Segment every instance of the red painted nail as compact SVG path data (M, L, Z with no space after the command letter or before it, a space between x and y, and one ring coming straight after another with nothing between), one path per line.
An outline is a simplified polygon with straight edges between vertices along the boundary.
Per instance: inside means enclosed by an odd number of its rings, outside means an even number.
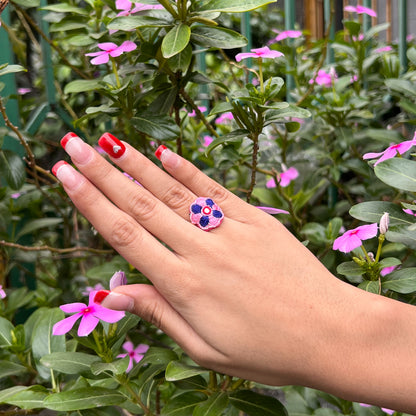
M53 166L51 170L54 175L56 176L57 174L58 169L62 166L64 165L68 165L69 164L65 161L61 160L62 161L59 161Z
M122 156L125 152L126 148L124 144L114 136L110 133L104 133L101 137L98 142L99 146L109 155L114 158L118 158Z
M159 160L161 159L161 155L163 152L163 151L167 149L167 147L163 145L161 145L156 149L155 154L155 155Z
M108 290L100 290L95 294L93 302L94 301L96 303L102 304L101 303L110 293L110 291Z
M62 138L60 142L61 146L65 149L66 146L68 142L71 138L78 137L78 135L72 132L69 132Z

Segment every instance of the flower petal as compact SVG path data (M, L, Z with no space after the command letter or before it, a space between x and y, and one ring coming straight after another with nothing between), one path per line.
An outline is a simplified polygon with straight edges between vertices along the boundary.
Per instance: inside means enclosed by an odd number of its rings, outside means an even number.
M87 305L83 303L75 302L77 303L73 303L65 304L60 306L60 309L66 313L76 313L82 311L85 307L86 309Z
M97 318L91 314L87 314L82 317L77 333L80 337L89 335L95 328L99 322L99 319Z
M134 346L132 342L130 341L128 341L123 344L123 349L129 353L133 352L134 350Z
M261 206L256 206L256 207L264 212L272 215L279 214L289 214L289 212L285 210L275 208L271 207Z
M109 59L109 53L106 53L106 52L100 55L95 58L94 58L89 62L94 65L99 65L108 63Z
M109 309L97 304L95 304L95 310L93 314L96 317L104 321L109 323L113 323L117 322L122 319L125 315L125 311L116 311Z
M52 334L55 335L61 335L65 334L70 331L75 323L75 322L83 315L79 313L74 315L73 315L66 318L56 323L53 327Z
M372 238L376 236L378 232L378 224L376 223L372 223L374 224L364 225L356 228L355 230L357 231L356 233L357 237L361 240L364 240Z

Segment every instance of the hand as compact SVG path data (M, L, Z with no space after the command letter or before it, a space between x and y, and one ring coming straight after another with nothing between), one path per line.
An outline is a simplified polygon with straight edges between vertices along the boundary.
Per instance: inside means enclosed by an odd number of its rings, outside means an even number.
M246 203L205 175L189 162L167 149L158 149L159 156L167 173L126 143L119 141L107 133L98 142L110 155L113 162L142 185L136 184L75 135L71 134L63 139L63 145L79 171L66 164L58 164L56 174L73 202L104 238L129 262L149 278L153 285L138 284L118 287L103 300L103 306L135 313L158 327L170 336L199 364L224 373L272 385L295 384L311 386L348 397L356 395L356 380L350 373L356 371L359 375L383 340L383 336L374 330L381 312L397 303L355 288L338 280L275 218ZM202 231L189 221L189 206L198 196L211 197L222 209L226 217L219 227L209 232ZM333 357L349 357L355 349L357 355L345 370L344 362ZM372 330L368 332L359 322L365 316ZM366 376L386 370L380 365ZM378 396L370 395L367 401L376 400ZM367 333L371 342L365 344Z

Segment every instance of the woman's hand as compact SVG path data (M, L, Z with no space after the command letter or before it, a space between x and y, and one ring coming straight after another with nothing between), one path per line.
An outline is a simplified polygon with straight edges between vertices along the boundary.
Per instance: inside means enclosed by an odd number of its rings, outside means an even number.
M66 164L58 163L53 170L76 206L106 240L130 263L148 277L154 286L140 284L116 287L102 302L103 306L133 312L155 325L169 335L199 364L224 373L273 385L296 384L311 386L348 397L357 397L355 372L360 373L385 341L384 335L377 328L379 316L394 307L395 302L364 292L338 280L275 218L246 203L205 175L189 162L167 149L159 148L157 153L166 171L160 168L129 145L106 133L98 142L119 168L133 177L141 186L132 181L74 134L68 135L61 141L79 171ZM198 196L211 197L222 209L226 218L219 227L209 232L203 231L189 222L189 206ZM360 382L368 382L367 378L386 370L383 365L376 363L369 373L362 375ZM369 402L384 396L376 396L361 397ZM343 359L350 359L345 370Z

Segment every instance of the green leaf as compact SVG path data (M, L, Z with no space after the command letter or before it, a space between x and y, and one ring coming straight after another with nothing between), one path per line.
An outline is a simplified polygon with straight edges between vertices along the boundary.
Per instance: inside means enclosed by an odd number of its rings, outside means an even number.
M230 401L233 406L251 416L287 416L288 414L285 408L280 401L270 396L265 396L250 390L240 390L229 396Z
M384 80L387 87L400 94L405 94L403 95L414 97L416 94L416 87L415 87L413 82L407 80L401 79L396 79L394 78L390 79Z
M11 346L12 344L12 335L11 335L14 328L14 327L11 322L6 319L2 317L0 317L0 348L5 347Z
M234 108L232 104L230 102L224 101L225 102L220 102L216 104L212 110L210 111L209 116L220 114L228 112L231 112Z
M0 76L12 73L22 72L26 72L27 70L23 67L19 65L6 65L5 67L0 69Z
M401 264L401 262L399 259L392 257L387 257L389 258L385 258L379 262L380 267L383 268L388 267L397 266Z
M234 1L226 0L212 0L204 2L197 2L201 5L196 9L199 11L215 11L222 12L237 13L249 11L266 5L271 3L275 3L277 0L232 0Z
M173 361L168 364L166 371L166 380L171 381L181 380L197 375L203 374L209 371L201 367L188 365L184 363L177 361Z
M87 388L77 389L49 395L44 401L44 407L52 410L61 411L75 411L85 409L90 409L105 406L112 406L117 405L125 401L125 397L116 391L115 390L99 387L91 387Z
M84 29L85 27L85 23L81 22L78 20L69 20L65 19L56 23L51 24L49 28L50 32L61 32L75 30Z
M56 352L43 356L40 361L44 366L60 372L66 374L81 374L90 372L92 363L100 361L100 358L96 356L80 352Z
M206 395L198 392L186 392L186 393L176 396L167 403L164 407L161 412L161 416L187 416L192 415L193 410L197 404L205 400L206 400Z
M416 104L411 101L404 98L400 100L398 104L403 110L413 115L416 115Z
M358 264L353 261L349 261L351 262L345 262L338 265L337 269L337 273L341 274L345 276L360 276L364 274L365 270L362 269Z
M209 156L212 151L217 147L220 145L226 145L232 143L238 142L244 138L249 134L248 130L240 129L238 129L226 135L221 136L213 140L207 148L206 151L206 155Z
M83 15L88 15L88 11L83 8L72 6L70 4L64 3L60 3L58 4L54 4L46 6L41 8L43 10L47 10L59 13L67 13Z
M416 161L400 158L392 158L378 164L374 169L376 176L385 183L396 188L407 191L416 192Z
M365 281L359 284L358 287L359 288L366 291L371 293L378 294L380 293L380 282L378 281L371 281L365 280Z
M76 93L91 91L102 89L102 85L100 81L96 80L76 80L69 83L65 86L64 91L65 94Z
M360 220L371 223L379 222L381 217L385 212L389 212L390 226L397 225L409 225L413 224L412 216L410 216L404 212L401 207L396 204L390 202L378 201L368 201L352 206L348 213L353 217Z
M5 178L8 185L14 190L20 189L23 185L26 179L25 166L23 161L21 157L17 154L8 150L4 150L0 152L0 175Z
M27 390L21 391L9 397L5 401L6 403L11 404L17 406L22 409L29 409L44 408L44 403L43 405L44 400L47 396L47 392L35 390L29 389L31 390Z
M397 270L390 273L382 278L382 288L392 290L399 293L404 294L412 293L416 291L416 269L415 267L409 268Z
M414 47L412 47L407 50L407 57L412 63L416 65L416 48Z
M23 226L21 230L17 233L16 240L17 240L23 236L28 234L32 234L33 232L42 228L50 227L54 227L59 224L63 222L63 218L40 218L42 219L37 219L30 221Z
M91 370L94 375L98 375L107 372L111 373L115 375L125 374L129 364L130 357L126 357L124 358L110 363L96 362L91 365Z
M19 364L10 361L0 360L0 379L6 377L13 375L20 375L18 374L24 373L28 371L25 367Z
M170 349L158 347L150 347L146 353L143 359L143 363L156 364L166 364L166 365L172 361L178 360L178 357L176 353Z
M4 403L7 402L7 399L15 394L24 390L28 389L28 387L26 386L15 386L6 389L0 390L0 403Z
M162 54L165 58L169 58L181 52L188 44L190 40L191 30L189 26L185 24L181 23L175 26L164 36L161 47Z
M170 117L162 115L148 114L142 114L132 118L131 122L135 129L155 139L160 140L167 140L174 139L180 135L180 129Z
M191 38L192 41L197 44L204 47L220 48L225 49L230 49L243 47L247 45L247 40L245 37L238 33L229 29L218 27L214 27L199 25L192 27Z
M188 44L181 52L175 55L169 59L169 66L173 72L175 72L179 70L183 72L184 73L187 71L192 60L192 48L190 44ZM176 93L176 88L172 86L171 90L173 88Z
M386 239L391 242L397 243L401 243L407 246L412 249L416 250L416 234L415 230L410 229L410 227L401 225L403 226L390 226L388 231L386 235Z
M33 7L39 7L40 5L40 0L13 0L13 2L21 6L26 8Z
M50 309L44 312L42 316L38 321L32 333L32 351L39 374L45 379L49 379L51 372L51 370L43 366L40 362L41 358L54 352L62 352L66 351L65 339L65 335L56 336L52 335L52 331L53 325L65 317L63 311L58 308Z
M149 16L138 16L128 16L118 17L111 21L107 26L108 29L113 30L119 30L128 31L133 30L137 28L150 27L166 27L171 25L172 23L168 21L162 19Z
M203 402L198 404L193 411L192 416L217 416L222 415L224 410L228 405L229 401L228 396L225 392L218 391L211 395L207 400Z

